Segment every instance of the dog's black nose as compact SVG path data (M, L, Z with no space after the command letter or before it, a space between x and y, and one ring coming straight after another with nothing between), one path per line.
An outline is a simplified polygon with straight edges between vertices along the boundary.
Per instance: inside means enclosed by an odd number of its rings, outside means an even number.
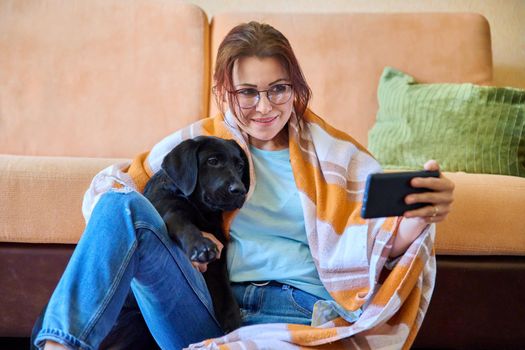
M233 183L229 185L228 189L230 193L234 195L241 196L246 194L246 191L244 187L241 183Z

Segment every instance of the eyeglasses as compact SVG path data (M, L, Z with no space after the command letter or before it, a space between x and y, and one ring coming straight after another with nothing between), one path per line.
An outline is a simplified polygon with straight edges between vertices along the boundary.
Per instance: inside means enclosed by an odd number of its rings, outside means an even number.
M249 109L255 107L259 103L260 97L260 93L266 93L267 97L271 104L279 105L283 104L289 101L292 95L292 84L277 84L272 86L266 90L258 90L254 88L245 88L233 91L236 97L239 104L240 108L245 109Z

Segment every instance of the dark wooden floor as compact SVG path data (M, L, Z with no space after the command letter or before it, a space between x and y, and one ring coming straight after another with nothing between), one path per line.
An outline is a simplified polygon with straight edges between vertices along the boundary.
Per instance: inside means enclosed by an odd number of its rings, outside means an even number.
M5 350L28 350L30 349L29 338L0 338L0 349Z
M3 350L29 350L30 348L29 343L29 339L27 338L0 338L0 349ZM414 348L411 350L426 350L428 349Z

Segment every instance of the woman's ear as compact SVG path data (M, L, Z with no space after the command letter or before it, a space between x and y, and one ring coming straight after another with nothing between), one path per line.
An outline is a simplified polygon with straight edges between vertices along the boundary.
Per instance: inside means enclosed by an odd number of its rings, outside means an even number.
M198 177L198 153L200 142L190 139L189 139L182 142L167 154L164 159L161 166L178 189L179 188L185 196L189 196L195 189Z

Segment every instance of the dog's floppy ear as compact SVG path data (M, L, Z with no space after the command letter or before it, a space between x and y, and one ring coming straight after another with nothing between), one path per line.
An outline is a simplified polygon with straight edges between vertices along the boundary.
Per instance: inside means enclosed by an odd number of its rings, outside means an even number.
M176 187L180 189L185 196L189 196L195 189L197 183L198 173L198 151L201 143L193 139L189 139L182 142L167 154L163 160L161 167L165 171Z

